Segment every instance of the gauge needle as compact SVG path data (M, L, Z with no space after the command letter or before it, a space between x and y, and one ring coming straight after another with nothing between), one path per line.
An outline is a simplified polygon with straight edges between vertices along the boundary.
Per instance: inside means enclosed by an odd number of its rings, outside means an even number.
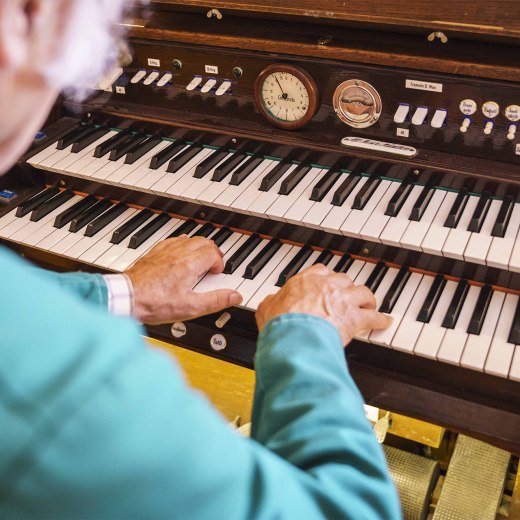
M275 75L276 82L277 82L280 89L282 93L282 97L283 99L287 99L288 96L287 95L284 91L277 77Z

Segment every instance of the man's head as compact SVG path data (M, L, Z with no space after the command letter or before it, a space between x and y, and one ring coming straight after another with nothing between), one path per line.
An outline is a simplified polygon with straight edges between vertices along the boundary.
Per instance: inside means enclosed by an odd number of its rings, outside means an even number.
M116 48L112 25L121 18L125 5L131 4L130 0L0 0L0 175L8 170L30 144L36 132L42 125L54 101L61 90L70 91L78 87L92 86L116 56Z

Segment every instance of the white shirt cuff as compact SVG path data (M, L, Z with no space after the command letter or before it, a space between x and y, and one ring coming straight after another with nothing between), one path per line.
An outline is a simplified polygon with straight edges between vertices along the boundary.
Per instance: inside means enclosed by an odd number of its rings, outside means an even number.
M108 311L112 314L118 316L123 316L128 317L132 315L133 307L133 289L131 281L129 277L123 274L115 274L111 275L102 275L106 283L108 292Z

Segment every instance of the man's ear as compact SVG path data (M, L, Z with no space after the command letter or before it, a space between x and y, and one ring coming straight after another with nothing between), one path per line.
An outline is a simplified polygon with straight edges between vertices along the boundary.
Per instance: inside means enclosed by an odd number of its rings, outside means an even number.
M0 68L5 69L10 69L22 64L26 60L29 42L30 32L30 25L29 14L26 9L27 2L23 0L0 0Z

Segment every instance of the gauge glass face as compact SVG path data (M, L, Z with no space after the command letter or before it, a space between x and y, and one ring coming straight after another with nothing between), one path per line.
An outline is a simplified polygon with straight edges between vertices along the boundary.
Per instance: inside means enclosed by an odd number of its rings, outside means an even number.
M333 97L333 107L339 118L348 125L355 128L365 128L371 126L380 118L382 111L382 104L380 95L373 86L361 80L349 80L342 83L337 87Z
M267 113L271 115L276 120L290 123L302 120L306 117L309 109L309 93L306 87L302 81L294 75L288 72L279 71L269 74L264 81L261 90L261 101Z

